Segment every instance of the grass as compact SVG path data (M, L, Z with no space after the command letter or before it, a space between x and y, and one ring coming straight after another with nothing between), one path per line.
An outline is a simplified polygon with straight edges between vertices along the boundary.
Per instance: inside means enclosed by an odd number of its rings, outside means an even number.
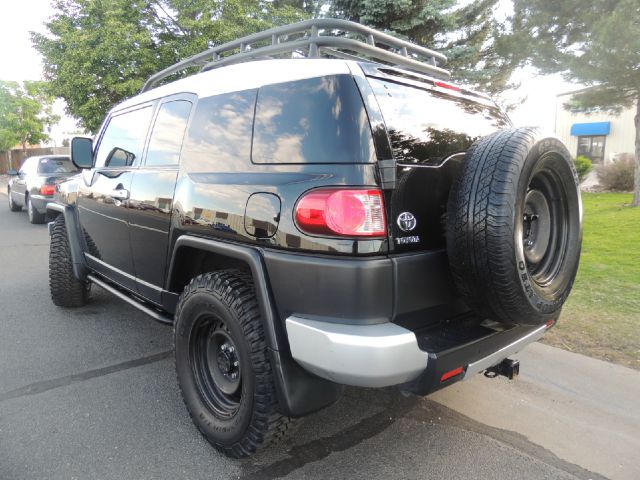
M621 193L584 193L582 197L584 208L584 232L581 262L575 284L557 326L544 338L546 343L579 353L625 365L640 370L640 207L631 207L632 195Z

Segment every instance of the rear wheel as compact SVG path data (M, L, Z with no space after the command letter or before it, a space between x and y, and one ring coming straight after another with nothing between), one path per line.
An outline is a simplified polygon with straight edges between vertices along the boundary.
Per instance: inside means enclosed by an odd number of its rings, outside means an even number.
M193 422L208 441L216 448L230 457L238 458L249 456L260 448L283 436L290 420L276 412L276 398L274 381L258 307L250 277L236 271L221 271L201 275L193 279L180 297L176 313L174 331L176 371L183 398Z
M35 208L29 196L27 194L25 197L26 210L27 209L29 221L32 224L40 224L44 223L45 218L45 214L39 213Z
M49 280L50 292L53 303L58 306L65 307L79 307L85 305L88 299L90 288L90 283L81 281L76 278L73 271L73 266L66 226L63 215L59 215L56 219L53 228L51 238L49 258Z
M579 263L582 233L582 210L577 177L569 152L559 140L542 135L537 129L521 128L501 131L480 140L468 151L462 170L451 191L447 212L447 248L452 272L458 288L471 307L492 319L507 323L538 325L557 318L573 284Z
M10 188L8 188L7 191L8 200L9 208L11 212L16 212L21 211L22 208L13 201L12 197L12 193Z

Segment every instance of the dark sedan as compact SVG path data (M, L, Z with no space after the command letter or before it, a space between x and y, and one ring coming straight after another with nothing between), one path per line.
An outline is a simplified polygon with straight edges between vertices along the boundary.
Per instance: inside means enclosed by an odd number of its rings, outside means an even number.
M46 214L46 205L53 197L57 183L79 172L68 156L54 155L47 156L34 156L26 159L19 171L13 170L8 171L10 176L7 189L9 207L12 212L20 211L23 207L27 210L30 222L34 224L44 222Z

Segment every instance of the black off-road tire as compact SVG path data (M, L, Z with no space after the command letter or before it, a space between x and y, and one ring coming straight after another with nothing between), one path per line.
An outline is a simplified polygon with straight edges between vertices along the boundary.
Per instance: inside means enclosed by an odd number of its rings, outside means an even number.
M73 271L73 266L65 221L63 215L59 215L55 220L51 237L49 257L49 282L51 298L54 304L61 307L80 307L85 305L88 301L90 289L90 283L81 281L76 278Z
M45 219L45 214L40 213L36 210L30 198L27 194L25 197L25 204L28 214L28 219L31 224L40 224L44 223Z
M22 207L18 205L12 200L10 187L9 189L8 187L7 192L9 208L11 212L18 212L22 210Z
M261 319L251 277L236 270L226 270L200 275L191 281L180 297L175 316L174 332L175 360L177 377L184 401L193 422L209 443L229 457L238 458L246 457L284 436L291 419L276 412L277 402L273 375ZM224 357L231 349L235 357ZM226 369L234 364L236 370Z
M451 191L447 211L447 248L451 270L458 289L470 307L491 319L510 324L539 325L557 319L573 284L578 267L582 240L582 209L577 176L571 156L564 145L555 138L546 136L535 128L520 128L501 131L478 140L467 153L462 170Z

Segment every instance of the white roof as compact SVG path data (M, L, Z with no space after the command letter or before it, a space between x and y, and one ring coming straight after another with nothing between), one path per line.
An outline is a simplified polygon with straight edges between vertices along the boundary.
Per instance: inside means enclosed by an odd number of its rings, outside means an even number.
M353 62L337 59L269 59L271 60L255 61L225 66L190 76L159 87L131 98L117 105L113 110L118 110L174 94L181 93L193 93L202 98L214 95L257 88L265 85L328 75L347 74L351 73L349 64Z

